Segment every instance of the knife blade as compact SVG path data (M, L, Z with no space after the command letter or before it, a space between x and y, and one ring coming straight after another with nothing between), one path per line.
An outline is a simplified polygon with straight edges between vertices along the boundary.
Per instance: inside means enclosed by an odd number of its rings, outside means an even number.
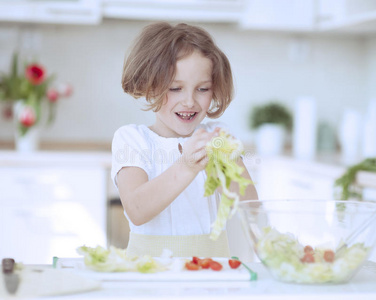
M6 290L7 290L9 294L15 294L17 291L20 282L20 278L18 274L15 272L14 268L15 264L15 260L11 258L4 258L2 261L2 269Z

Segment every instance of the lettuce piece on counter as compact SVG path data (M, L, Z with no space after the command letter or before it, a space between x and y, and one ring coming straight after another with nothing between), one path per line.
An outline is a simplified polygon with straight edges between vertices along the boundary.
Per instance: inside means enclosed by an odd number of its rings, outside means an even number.
M165 266L161 264L154 259L150 256L146 255L139 257L129 257L126 253L126 249L122 249L111 246L108 250L100 246L93 248L85 246L82 246L77 249L78 253L84 256L84 262L87 267L93 270L101 272L126 272L131 271L145 273L152 273L166 270Z
M221 189L221 198L216 219L212 225L212 230L210 236L211 240L216 240L225 226L227 219L231 217L236 211L239 201L239 194L244 195L247 186L253 182L241 176L244 170L244 169L237 164L237 161L244 152L244 148L241 142L225 131L226 130L221 129L218 136L213 138L206 146L209 161L206 167L207 178L205 182L205 191L204 196L212 195L219 186ZM229 190L231 182L237 182L239 186L239 193L236 193Z

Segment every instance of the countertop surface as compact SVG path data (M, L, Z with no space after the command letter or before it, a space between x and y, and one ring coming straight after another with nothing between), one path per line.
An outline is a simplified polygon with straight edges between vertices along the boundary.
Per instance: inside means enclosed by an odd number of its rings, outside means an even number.
M38 151L27 153L18 152L9 150L0 150L0 167L22 167L45 166L65 166L69 165L82 166L98 166L106 168L111 168L111 152L105 151Z
M241 280L225 281L186 280L180 281L144 281L136 280L102 281L97 285L86 277L82 284L87 289L80 292L51 297L47 296L42 297L44 300L61 299L73 300L78 299L178 299L250 299L313 299L317 300L318 296L321 300L330 299L376 299L376 263L369 261L363 267L348 283L342 284L314 285L303 285L282 283L272 279L267 270L259 263L251 263L247 264L258 273L258 279L254 281ZM68 272L74 272L74 270L62 270ZM60 287L64 280L60 280ZM77 274L70 276L75 277ZM14 299L18 297L11 297Z

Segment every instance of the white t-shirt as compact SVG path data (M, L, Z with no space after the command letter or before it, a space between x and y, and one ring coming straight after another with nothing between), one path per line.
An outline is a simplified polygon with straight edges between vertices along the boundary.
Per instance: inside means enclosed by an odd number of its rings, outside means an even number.
M168 138L162 137L157 134L144 125L138 125L132 124L121 127L115 132L112 144L112 165L111 176L116 187L117 185L117 173L124 167L139 167L147 173L149 181L159 175L172 165L175 161L181 157L179 150L179 143L184 147L184 142L189 138ZM217 210L217 206L216 193L208 197L204 197L204 183L206 179L205 171L201 171L187 188L165 209L158 215L148 222L139 226L134 225L125 214L129 222L130 230L134 233L152 235L186 235L209 234L211 230L211 224L215 221ZM210 122L197 127L212 131L216 127L224 127L222 123Z

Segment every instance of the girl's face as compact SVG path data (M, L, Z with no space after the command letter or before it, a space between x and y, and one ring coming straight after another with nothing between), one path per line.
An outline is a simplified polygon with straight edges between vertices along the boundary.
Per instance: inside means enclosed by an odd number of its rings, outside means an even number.
M195 129L205 117L211 103L213 94L212 87L212 63L210 59L206 58L198 51L194 51L192 54L176 62L176 74L173 82L168 92L164 103L161 108L156 114L156 121L152 128L155 132L161 136L168 137L184 137L191 136Z

